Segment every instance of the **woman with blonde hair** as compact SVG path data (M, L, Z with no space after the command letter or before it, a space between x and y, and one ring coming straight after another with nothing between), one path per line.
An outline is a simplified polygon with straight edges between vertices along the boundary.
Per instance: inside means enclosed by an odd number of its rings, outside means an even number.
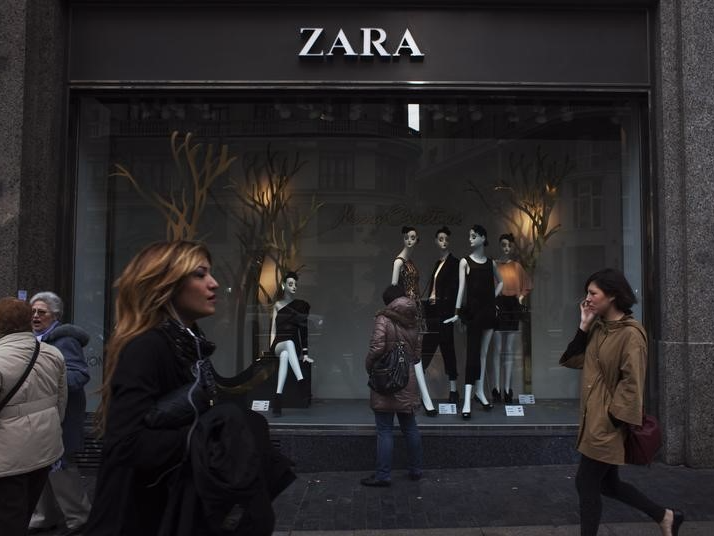
M203 244L186 241L154 243L146 247L131 260L115 283L117 291L114 330L106 348L105 369L97 421L104 443L93 508L84 535L102 535L213 534L214 520L202 500L199 483L185 486L186 479L198 478L209 472L194 469L201 460L195 451L202 429L209 429L205 417L213 421L232 411L245 434L237 440L250 445L251 456L269 443L266 419L232 405L213 406L189 425L181 423L157 428L146 418L165 400L197 380L207 358L216 347L203 336L195 321L215 313L218 284L211 274L211 255ZM260 529L245 530L242 534L271 534L274 520L267 489L262 484L250 489L261 493L258 516L263 524ZM212 497L220 502L227 496L219 491Z
M97 427L104 443L94 503L85 534L157 534L167 498L168 491L164 481L152 486L162 473L181 462L188 429L151 429L144 424L144 417L160 397L192 381L190 366L197 359L194 341L186 327L194 331L205 354L211 354L213 347L197 329L196 320L215 313L217 283L211 274L211 257L206 247L197 243L178 241L151 244L138 253L128 264L116 282L115 327L106 347L101 400L96 416Z

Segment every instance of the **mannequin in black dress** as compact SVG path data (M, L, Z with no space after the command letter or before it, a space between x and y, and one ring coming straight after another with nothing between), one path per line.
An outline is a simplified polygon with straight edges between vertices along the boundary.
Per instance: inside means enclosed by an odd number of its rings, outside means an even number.
M443 321L450 324L463 317L467 327L467 355L465 375L465 388L462 415L464 419L471 419L471 399L474 386L476 395L485 411L494 408L485 396L483 386L489 347L495 325L496 315L495 297L500 294L503 284L495 262L485 255L485 247L488 243L486 229L477 223L469 230L469 241L472 251L470 255L459 262L459 285L454 316ZM464 311L460 310L466 293L466 307Z
M294 272L289 272L284 276L281 286L283 296L274 303L271 326L271 350L279 359L278 379L276 393L272 409L275 416L282 416L282 395L287 375L289 365L302 388L304 380L299 361L298 350L302 356L302 361L310 363L314 361L308 357L308 333L307 324L310 308L309 303L303 300L295 299L297 288L298 275Z
M444 369L449 379L450 388L449 403L458 404L459 400L456 381L458 377L454 341L454 330L453 323L444 324L443 320L449 318L454 312L459 283L459 261L449 252L449 240L451 233L448 227L442 227L435 232L435 243L439 256L426 289L427 298L424 304L424 312L427 324L427 332L424 336L422 347L423 369L427 369L437 349L440 348L444 364Z

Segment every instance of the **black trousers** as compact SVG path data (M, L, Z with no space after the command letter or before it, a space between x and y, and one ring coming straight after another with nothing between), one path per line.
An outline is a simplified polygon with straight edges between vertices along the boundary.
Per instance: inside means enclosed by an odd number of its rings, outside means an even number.
M596 536L600 521L602 510L601 494L616 499L643 512L659 524L665 516L665 508L654 503L633 486L619 479L618 466L609 464L592 459L582 455L576 478L576 485L579 496L581 536Z
M465 384L473 384L481 378L481 345L484 332L484 329L475 325L467 325L466 363L465 368Z
M0 478L0 523L1 531L4 536L26 536L32 514L48 478L49 466L31 472Z
M450 380L455 380L458 378L454 340L454 323L444 324L442 317L429 315L429 309L428 305L426 309L427 315L426 321L428 331L424 336L422 342L422 362L424 370L426 370L434 356L436 350L440 347L444 363L444 370Z

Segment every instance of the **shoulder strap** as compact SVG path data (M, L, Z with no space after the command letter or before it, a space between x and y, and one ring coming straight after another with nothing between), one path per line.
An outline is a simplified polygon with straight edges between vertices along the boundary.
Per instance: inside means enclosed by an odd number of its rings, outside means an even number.
M40 345L38 341L35 341L36 343L34 352L30 362L23 373L21 377L15 385L0 403L0 411L3 409L16 393L25 381L27 377L32 369L37 359L39 353Z

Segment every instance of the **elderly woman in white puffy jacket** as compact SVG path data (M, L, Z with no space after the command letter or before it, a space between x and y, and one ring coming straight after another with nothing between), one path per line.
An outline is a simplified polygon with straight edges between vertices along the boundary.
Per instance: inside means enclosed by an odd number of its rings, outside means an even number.
M38 357L29 374L12 397L0 411L0 525L3 536L18 536L26 534L31 516L47 478L51 465L63 455L61 422L65 411L67 396L65 364L61 353L53 346L40 342ZM30 305L23 301L13 298L2 298L0 302L0 401L4 400L21 378L31 362L36 346L36 339L31 330L32 311Z

